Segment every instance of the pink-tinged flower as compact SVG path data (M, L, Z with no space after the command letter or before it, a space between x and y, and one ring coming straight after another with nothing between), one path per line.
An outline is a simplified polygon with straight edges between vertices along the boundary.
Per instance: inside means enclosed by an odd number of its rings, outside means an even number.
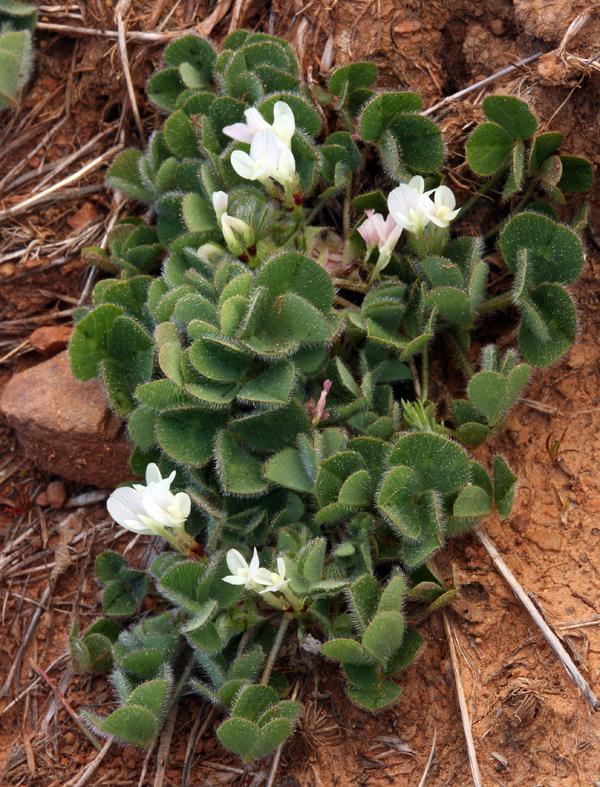
M381 254L390 255L398 241L402 232L402 227L398 225L391 214L384 219L382 214L376 213L372 210L366 210L367 218L358 229L366 244L369 250L377 246Z
M267 130L272 131L289 149L295 129L295 119L292 111L288 104L282 101L277 101L274 106L273 111L274 118L273 124L269 124L264 118L258 109L253 107L245 111L246 123L237 123L223 127L223 132L235 140L250 144L258 132Z
M320 396L316 404L311 400L307 401L305 406L309 414L312 418L312 423L316 426L322 421L327 419L330 415L325 410L326 403L328 394L331 390L332 384L332 380L325 380L322 389Z

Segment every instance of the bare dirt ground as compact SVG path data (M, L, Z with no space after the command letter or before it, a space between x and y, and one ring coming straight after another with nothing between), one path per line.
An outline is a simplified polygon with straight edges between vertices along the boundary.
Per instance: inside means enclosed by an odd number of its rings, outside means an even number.
M428 106L530 54L547 53L487 88L519 95L533 103L543 127L564 131L568 150L600 162L600 75L597 64L600 11L585 0L459 0L454 3L381 0L272 0L235 0L170 2L134 0L126 18L127 30L168 32L201 23L201 31L221 39L231 26L249 26L285 35L296 47L313 80L349 59L372 58L382 68L384 85L421 91ZM92 576L93 556L108 545L124 549L129 537L111 526L102 504L55 510L34 504L50 479L32 468L18 452L12 435L0 424L0 628L0 784L45 787L73 782L98 753L67 712L88 704L101 711L111 706L111 693L104 680L72 675L66 655L67 627L75 612L86 626L98 613L98 591ZM485 526L505 559L567 647L596 693L600 693L600 339L600 189L598 179L591 203L587 268L575 292L580 304L580 343L556 366L534 377L524 403L514 410L505 433L484 451L502 451L522 481L517 503L509 522L488 521ZM474 740L484 785L593 785L600 782L600 725L474 536L466 536L437 557L439 569L448 578L454 563L462 589L448 616L473 727ZM397 708L372 718L347 704L336 668L320 662L303 666L298 692L306 705L298 734L284 751L276 785L417 785L434 749L426 785L469 785L471 781L443 619L436 614L420 627L428 646L404 679L405 691ZM122 144L140 144L127 98L121 62L114 38L45 29L37 33L39 51L34 82L18 113L4 118L0 139L0 211L13 207ZM65 323L90 282L80 249L101 239L108 224L121 210L103 184L107 156L94 163L85 175L11 217L0 215L0 387L15 370L40 360L27 340L33 328ZM189 785L263 785L271 763L245 770L217 744L209 726L197 740ZM90 782L99 785L155 784L156 756L149 757L144 777L144 753L111 745ZM44 7L44 24L115 31L114 2L96 0ZM450 160L460 164L461 143L480 115L482 89L436 113L448 140ZM163 42L129 41L128 50L137 98L146 132L160 122L142 93L145 80L159 61ZM201 705L191 697L179 715L162 783L180 785L188 740ZM475 185L467 168L460 165L453 186L463 200ZM129 555L142 563L145 545L137 544ZM69 499L88 490L66 484ZM560 440L558 459L550 455L548 444ZM298 675L290 652L291 679Z

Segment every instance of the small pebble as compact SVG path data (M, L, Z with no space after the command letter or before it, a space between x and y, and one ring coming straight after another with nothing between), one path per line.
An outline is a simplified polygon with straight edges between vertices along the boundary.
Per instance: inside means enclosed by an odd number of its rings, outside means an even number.
M61 481L56 480L50 483L46 489L46 493L48 504L51 508L62 508L66 500L67 494L64 485Z
M75 740L75 736L73 732L67 732L64 737L64 740L67 745L71 745L73 744Z
M504 22L498 18L494 18L490 23L490 29L493 34L499 36L503 35L504 29Z

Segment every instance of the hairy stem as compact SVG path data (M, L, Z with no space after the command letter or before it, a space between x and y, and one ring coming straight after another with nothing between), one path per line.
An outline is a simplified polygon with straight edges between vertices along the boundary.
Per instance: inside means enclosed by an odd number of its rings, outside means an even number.
M421 372L421 379L422 399L424 403L428 400L429 388L429 348L426 346L423 351L422 355Z
M481 304L478 310L479 316L483 316L499 310L507 308L514 304L512 291L508 291L488 299Z
M261 685L267 685L268 683L286 632L292 617L288 614L283 614L276 636L268 656L261 680Z

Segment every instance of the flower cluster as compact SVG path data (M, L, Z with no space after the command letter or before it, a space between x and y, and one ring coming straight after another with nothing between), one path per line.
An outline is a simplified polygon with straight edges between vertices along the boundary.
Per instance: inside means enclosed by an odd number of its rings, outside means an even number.
M224 127L223 132L234 140L250 144L250 151L236 150L231 154L231 165L238 175L246 180L259 181L269 189L271 179L280 184L284 189L286 197L292 197L296 184L296 164L291 148L291 143L295 130L295 119L292 111L288 104L279 100L274 106L274 120L272 125L267 122L255 107L245 110L246 123L238 123Z
M373 272L373 276L379 274L388 264L394 249L404 229L414 236L412 240L416 245L422 240L425 229L431 224L445 231L451 222L459 215L454 194L447 186L441 185L426 192L423 176L415 176L407 183L402 183L388 194L388 216L384 219L383 215L372 210L366 210L367 219L357 228L367 247L367 256L376 247L379 252L379 257ZM431 251L438 251L435 231L431 237Z

